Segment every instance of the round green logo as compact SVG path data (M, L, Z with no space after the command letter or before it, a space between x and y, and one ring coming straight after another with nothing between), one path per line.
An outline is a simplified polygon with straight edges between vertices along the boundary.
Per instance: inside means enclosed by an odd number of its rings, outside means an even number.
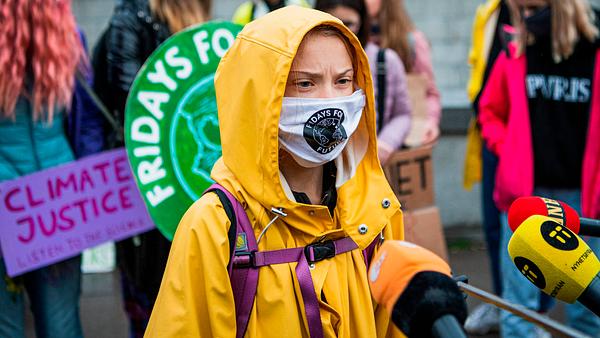
M176 34L163 43L150 57L138 73L128 96L125 113L125 141L130 163L139 188L151 216L157 227L167 238L172 239L179 221L187 209L213 182L210 177L212 167L221 154L221 150L214 82L214 74L221 58L233 43L242 26L227 22L211 22L193 27Z

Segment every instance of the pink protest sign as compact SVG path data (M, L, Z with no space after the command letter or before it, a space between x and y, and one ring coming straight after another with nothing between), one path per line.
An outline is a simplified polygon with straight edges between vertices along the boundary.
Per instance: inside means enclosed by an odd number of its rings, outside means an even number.
M142 200L129 166L125 149L118 149L93 156L16 179L0 183L0 243L8 274L14 276L72 257L87 248L112 240L120 240L151 229L154 227Z

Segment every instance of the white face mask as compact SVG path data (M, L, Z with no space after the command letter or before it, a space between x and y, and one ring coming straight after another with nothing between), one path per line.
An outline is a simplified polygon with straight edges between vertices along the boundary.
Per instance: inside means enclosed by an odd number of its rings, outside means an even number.
M305 167L315 167L326 163L338 157L343 150L348 140L357 129L365 103L365 95L360 88L349 96L322 99L318 98L284 97L283 99L279 125L279 141L282 148L291 154L297 163Z

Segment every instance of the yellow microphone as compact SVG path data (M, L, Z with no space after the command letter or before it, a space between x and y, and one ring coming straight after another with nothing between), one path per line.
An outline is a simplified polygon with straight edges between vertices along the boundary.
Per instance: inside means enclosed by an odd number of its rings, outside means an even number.
M597 315L600 315L600 280L598 276L600 269L600 262L594 253L582 239L566 227L549 217L538 215L533 215L525 220L515 231L508 245L508 251L511 258L518 269L528 280L545 293L553 297L572 304L577 300Z

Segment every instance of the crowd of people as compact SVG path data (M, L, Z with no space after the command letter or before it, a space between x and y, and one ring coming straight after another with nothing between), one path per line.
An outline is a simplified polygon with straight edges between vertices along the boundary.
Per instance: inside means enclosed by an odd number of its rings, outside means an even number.
M381 169L395 151L403 149L411 124L408 76L421 76L425 81L426 120L421 144L434 143L440 136L441 101L432 66L430 43L410 17L402 0L317 0L311 3L303 0L244 1L232 15L232 21L252 28L242 31L217 70L215 81L223 156L210 173L229 202L239 202L245 217L231 217L220 194L207 193L192 205L182 219L172 243L156 229L116 243L124 308L129 321L129 337L265 337L285 332L290 336L400 336L385 308L371 302L366 268L383 239L403 239L402 210ZM512 263L506 249L511 233L507 221L507 208L519 196L539 195L564 201L588 217L600 217L600 91L597 86L598 15L586 0L489 0L476 11L469 62L472 70L467 90L474 112L469 131L465 171L465 187L481 181L482 221L489 255L494 294L544 314L553 306L553 300L528 283ZM127 97L138 71L154 50L174 33L211 19L212 0L120 0L89 58L84 36L76 23L68 0L5 0L0 7L0 103L0 181L10 180L122 145L122 129L109 124L101 111L106 110L122 127ZM79 309L82 259L78 256L10 279L0 258L0 337L24 337L24 293L30 298L37 337L83 337ZM470 314L464 326L468 333L483 334L498 328L504 337L543 337L549 334L516 316L485 303ZM257 234L256 252L280 261L261 265L252 300L235 289L238 252L229 233L245 221L244 240ZM336 134L321 153L313 148L304 129L305 123L325 108L341 112L336 123L323 126L325 133ZM600 319L579 304L567 306L567 324L592 336L599 336ZM334 253L327 260L307 262L305 248L334 242ZM242 152L236 145L240 139L256 140ZM594 251L600 250L600 240L585 238ZM291 259L282 250L302 249ZM251 306L240 313L240 297Z
M600 174L598 164L600 160L597 104L594 100L599 27L597 14L586 0L567 1L506 0L485 2L477 11L473 33L473 45L470 56L472 72L467 91L473 103L476 123L471 123L465 181L468 186L480 176L482 183L483 226L488 248L494 291L506 299L541 313L548 313L554 301L529 283L523 283L523 275L514 265L506 249L512 233L508 225L507 212L510 204L520 196L538 195L563 201L590 217L598 217L599 197L600 192L596 183ZM485 333L499 325L504 337L549 337L548 333L513 314L499 311L490 305L483 305L472 313L466 324L466 329L476 333ZM597 336L600 331L600 319L580 304L567 305L567 320L569 325L591 336ZM585 240L595 252L600 249L598 239L589 237Z

